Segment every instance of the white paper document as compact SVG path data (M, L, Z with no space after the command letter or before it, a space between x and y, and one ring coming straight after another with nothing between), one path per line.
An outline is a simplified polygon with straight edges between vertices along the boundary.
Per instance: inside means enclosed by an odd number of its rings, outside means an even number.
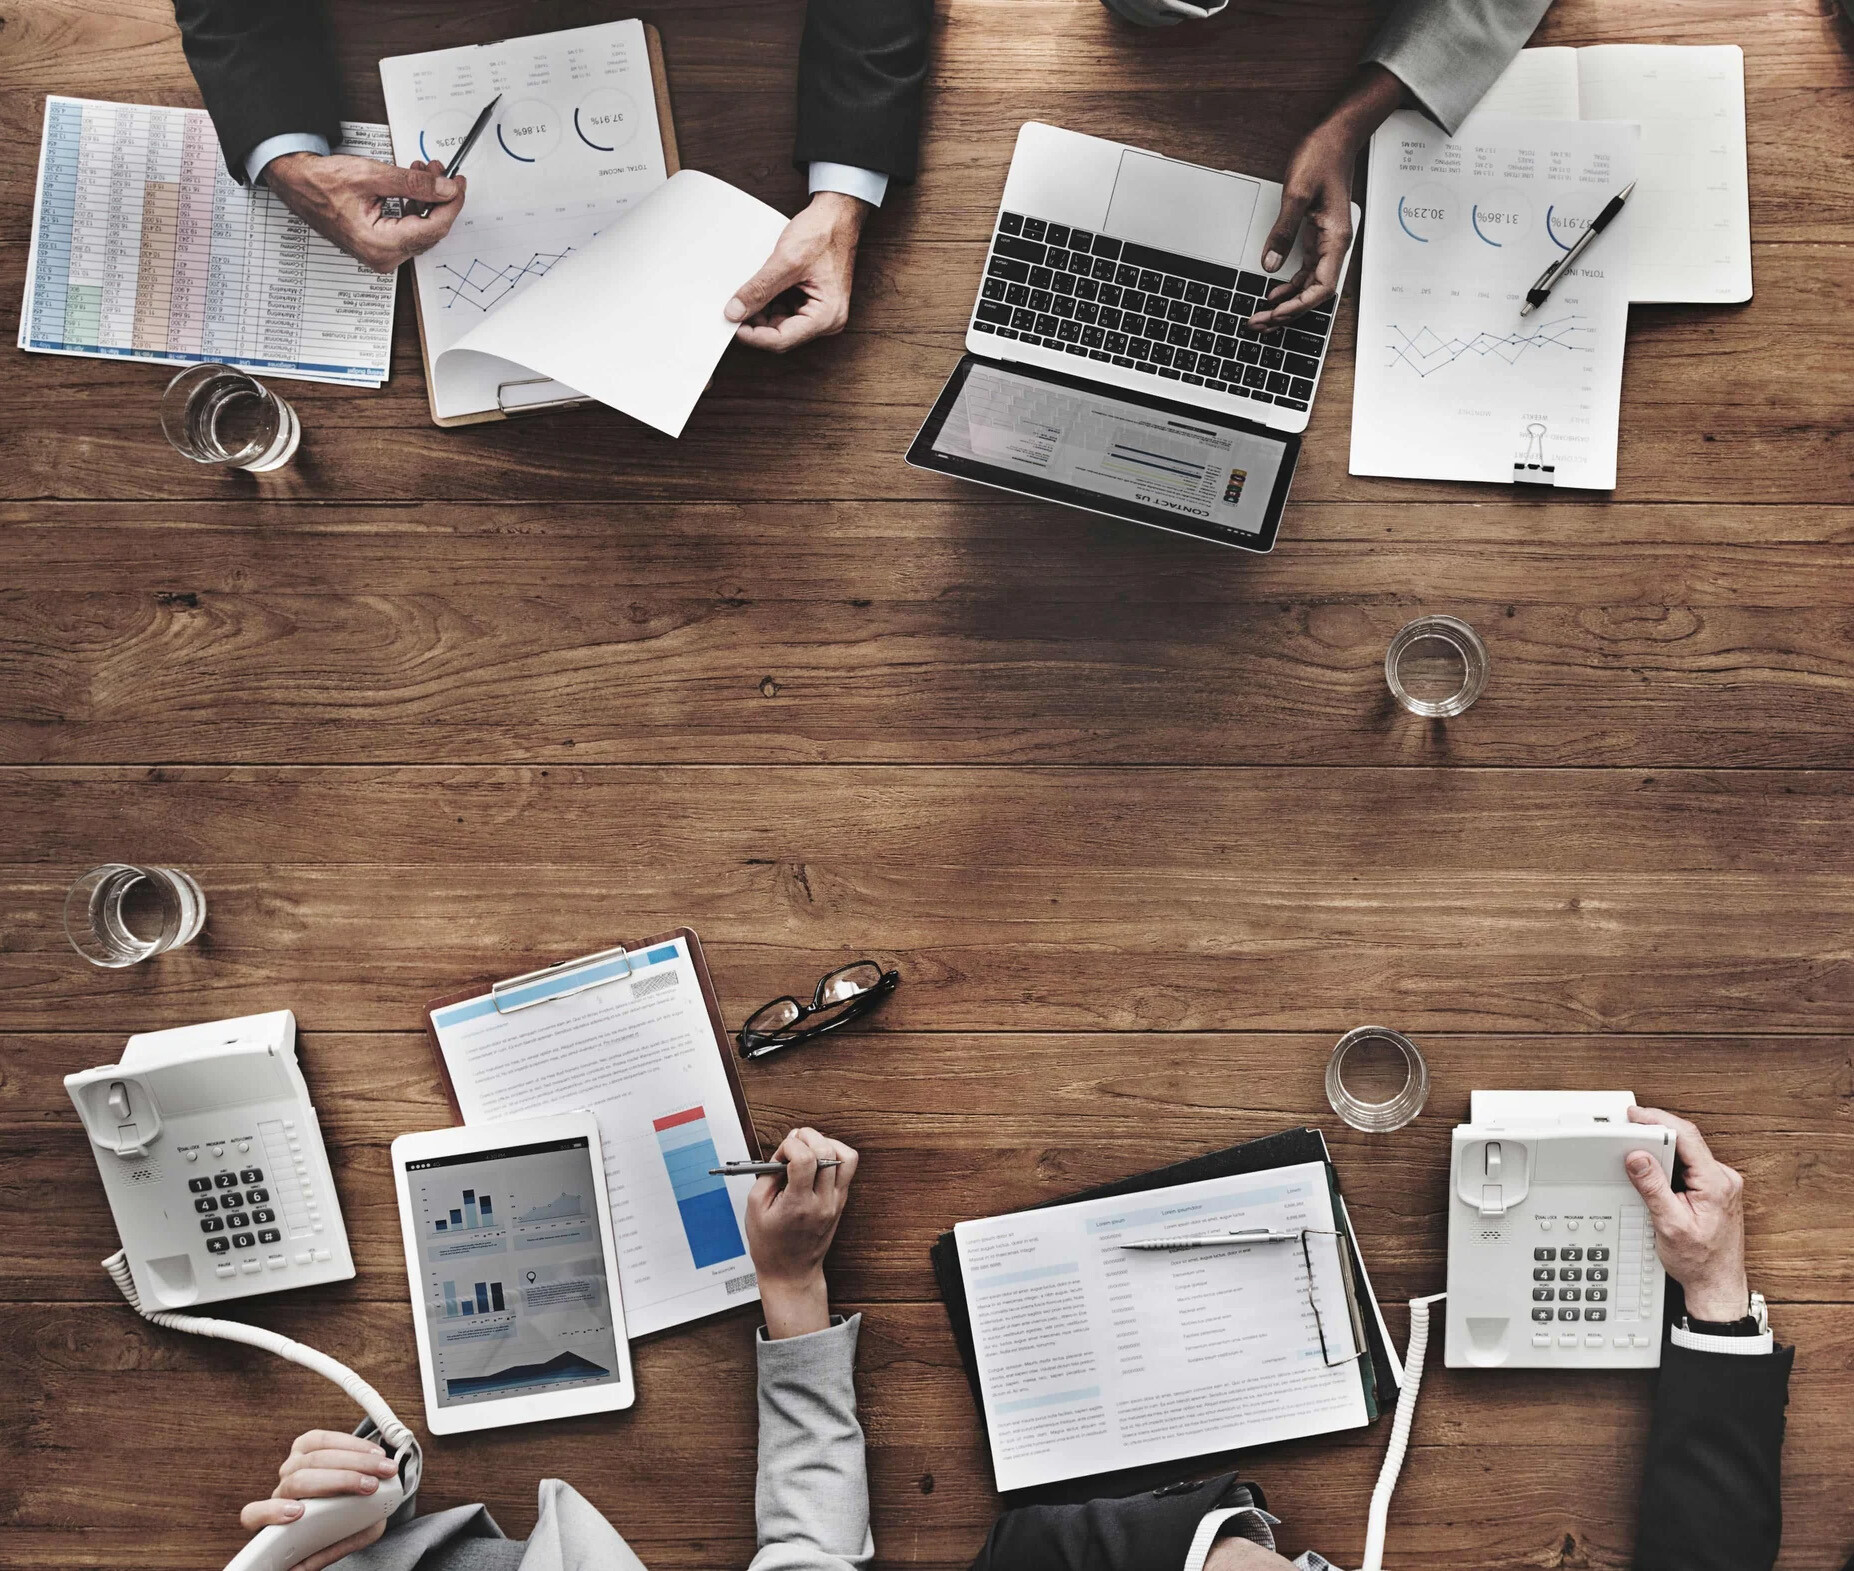
M787 222L776 209L710 175L684 169L615 221L583 249L561 260L542 281L500 306L434 361L434 375L449 376L449 367L493 356L501 364L517 362L674 436L680 434L737 328L722 315L729 298L765 263Z
M437 1009L432 1017L465 1124L590 1109L599 1121L627 1331L634 1338L758 1299L756 1276L745 1245L745 1184L708 1176L710 1167L752 1158L689 947L681 937L629 954L630 974L599 986L503 1013L489 994Z
M1523 50L1478 104L1473 119L1530 118L1636 121L1642 126L1636 190L1629 203L1633 218L1630 298L1637 303L1732 303L1750 299L1752 290L1743 54L1738 46L1593 45L1578 49L1559 47Z
M1542 271L1636 174L1637 126L1623 123L1471 118L1453 139L1416 111L1391 115L1371 141L1366 245L1361 280L1350 470L1355 474L1512 483L1515 463L1542 453L1559 487L1607 489L1614 487L1635 204L1628 204L1541 306L1522 318L1526 293Z
M1317 1162L959 1224L955 1231L971 1319L997 1486L1001 1491L1364 1425L1370 1420L1339 1239L1316 1232L1306 1241L1236 1245L1171 1253L1121 1250L1122 1241L1249 1228L1332 1230L1335 1222L1325 1165Z
M202 110L47 97L19 347L40 352L180 365L217 361L272 376L378 388L389 371L395 279L372 271L314 232L266 188L241 186L229 172L209 116ZM391 158L384 126L344 122L339 152L386 161Z

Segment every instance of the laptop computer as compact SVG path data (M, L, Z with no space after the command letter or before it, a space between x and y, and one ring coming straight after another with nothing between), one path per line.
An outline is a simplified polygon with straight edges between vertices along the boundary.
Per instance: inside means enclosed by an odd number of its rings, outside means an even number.
M1330 338L1333 303L1259 335L1243 325L1273 284L1292 277L1300 264L1300 243L1272 278L1261 272L1261 253L1279 210L1280 185L1182 162L1116 142L1029 121L1020 129L961 360L909 451L911 465L1256 552L1272 548Z

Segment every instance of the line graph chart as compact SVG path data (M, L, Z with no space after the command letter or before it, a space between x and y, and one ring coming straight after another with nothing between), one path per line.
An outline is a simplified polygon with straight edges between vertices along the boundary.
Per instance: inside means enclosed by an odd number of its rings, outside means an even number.
M555 252L531 252L525 261L498 263L474 257L460 265L443 261L436 263L437 285L447 311L464 305L485 314L493 309L528 280L544 276L573 250L569 247Z
M1423 379L1467 357L1478 363L1500 361L1512 367L1529 353L1559 350L1575 354L1590 352L1596 345L1596 329L1586 316L1574 314L1556 318L1524 331L1497 333L1481 330L1465 336L1459 333L1442 334L1425 324L1410 332L1395 323L1388 324L1387 369L1405 365Z

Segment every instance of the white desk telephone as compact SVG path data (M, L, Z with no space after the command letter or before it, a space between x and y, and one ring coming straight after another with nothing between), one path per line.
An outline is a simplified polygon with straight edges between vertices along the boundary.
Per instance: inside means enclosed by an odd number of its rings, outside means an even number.
M1674 1151L1673 1132L1658 1125L1628 1122L1629 1092L1474 1092L1469 1121L1452 1132L1445 1360L1447 1367L1652 1368L1660 1363L1665 1276L1644 1207L1624 1169L1627 1154L1646 1150L1671 1174Z
M423 1460L416 1440L369 1384L337 1361L277 1333L241 1323L166 1312L174 1308L350 1278L356 1275L319 1125L295 1056L295 1017L288 1010L130 1037L119 1063L67 1076L64 1082L89 1136L123 1248L103 1263L131 1306L164 1328L254 1345L312 1369L338 1384L370 1415L401 1469L372 1495L309 1500L297 1521L258 1532L225 1571L280 1571L389 1515L417 1487Z

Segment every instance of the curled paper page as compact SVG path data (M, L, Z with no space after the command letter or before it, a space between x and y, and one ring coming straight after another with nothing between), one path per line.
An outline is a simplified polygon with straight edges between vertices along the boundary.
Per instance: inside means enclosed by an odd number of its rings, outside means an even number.
M541 279L494 311L438 358L441 365L460 355L490 355L561 383L673 436L679 436L737 327L722 315L729 298L765 263L787 221L777 210L719 179L684 169L624 213L587 246L560 261Z

